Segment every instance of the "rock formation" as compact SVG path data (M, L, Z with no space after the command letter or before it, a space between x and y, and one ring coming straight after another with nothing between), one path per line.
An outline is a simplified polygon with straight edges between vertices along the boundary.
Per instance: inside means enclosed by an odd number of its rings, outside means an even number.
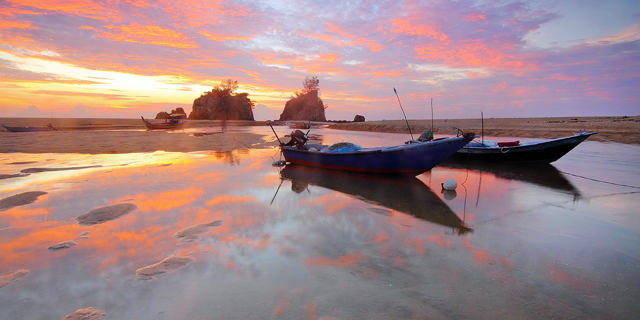
M299 120L312 121L327 121L325 115L325 107L322 101L318 96L318 90L312 90L286 102L283 112L280 116L279 121Z
M217 95L214 93L209 92L194 100L192 111L189 115L187 119L204 120L254 120L252 108L253 104L247 96L247 93L242 93L234 95Z
M182 119L186 119L187 118L186 113L183 108L180 107L173 110L172 109L171 113L168 113L164 111L160 112L156 115L155 119L166 119L170 118L170 114L172 116L183 115L178 118Z
M353 121L356 122L363 122L365 121L365 117L361 115L357 115L355 116Z

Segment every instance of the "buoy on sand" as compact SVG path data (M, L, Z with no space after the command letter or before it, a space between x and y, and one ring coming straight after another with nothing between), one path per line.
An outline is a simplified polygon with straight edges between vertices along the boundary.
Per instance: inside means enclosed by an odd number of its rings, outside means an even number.
M453 179L448 179L443 183L441 184L443 190L455 190L457 187L457 182Z

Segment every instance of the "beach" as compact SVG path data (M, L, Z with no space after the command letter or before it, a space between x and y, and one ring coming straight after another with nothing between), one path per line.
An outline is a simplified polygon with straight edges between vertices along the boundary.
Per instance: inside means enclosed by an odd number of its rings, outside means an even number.
M0 146L0 153L72 153L95 154L117 154L161 151L174 152L209 151L228 151L246 148L258 149L275 147L278 143L274 136L253 133L233 129L248 126L267 126L267 121L231 121L227 123L229 130L222 133L220 121L190 120L183 130L164 131L160 130L147 130L139 119L46 119L2 118L0 124L10 126L45 126L50 123L59 131L22 133L0 132L3 142ZM542 139L569 136L582 130L599 132L592 139L598 141L640 145L640 116L633 117L577 117L555 118L492 118L484 119L484 136L512 138L538 138ZM314 125L326 125L332 129L374 132L382 132L409 133L405 120L381 120L379 121L332 123L314 123ZM480 136L483 127L480 119L437 119L433 121L434 134L439 135L455 135L458 128L465 132L473 132ZM418 138L421 132L431 128L432 120L408 120L414 138Z
M139 119L26 119L19 125L42 126L51 122L60 131L15 133L1 131L0 184L0 319L6 319L364 319L451 319L554 318L573 319L632 318L639 312L640 218L635 212L640 204L638 160L640 145L604 142L592 137L549 166L517 166L447 161L416 177L360 174L292 165L273 167L279 157L276 136L264 122L230 122L224 132L217 121L190 121L183 130L147 130ZM314 124L309 137L327 144L348 141L364 146L394 146L410 139L398 120L362 123ZM438 122L437 137L455 135L458 121ZM609 121L595 130L614 131L637 123ZM284 143L293 129L283 123L273 128ZM571 134L560 130L574 123L546 122L562 136ZM524 136L503 123L504 138ZM457 182L457 190L442 191L442 184L451 179ZM410 120L417 130L431 121ZM353 131L357 128L398 133ZM581 122L591 131L595 123ZM329 129L346 125L350 130Z

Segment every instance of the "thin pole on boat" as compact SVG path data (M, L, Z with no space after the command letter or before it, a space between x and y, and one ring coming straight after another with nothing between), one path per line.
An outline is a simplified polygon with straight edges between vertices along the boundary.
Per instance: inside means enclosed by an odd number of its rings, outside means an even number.
M395 94L396 94L398 101L402 111L407 125L411 136L411 139L414 140L410 127L407 120L406 115L402 107L399 97L395 88L395 86L393 89Z
M484 126L483 117L483 113L481 110L481 117L482 129L481 134L482 140L481 138L482 142L483 147L484 145Z
M432 118L431 116L432 120L431 118L432 130L431 128L432 134L434 130L433 117L433 98L431 98L431 114Z
M280 140L277 134L271 124L270 121L267 122L268 124L271 128L280 144L280 145L284 145L283 144Z

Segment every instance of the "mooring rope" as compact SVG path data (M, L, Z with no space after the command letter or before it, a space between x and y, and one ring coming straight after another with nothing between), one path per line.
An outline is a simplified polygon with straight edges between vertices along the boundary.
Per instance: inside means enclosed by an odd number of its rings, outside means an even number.
M626 144L610 140L599 136L595 135L595 138L597 138L607 142L618 144L626 148L636 151L638 151L638 150Z
M561 173L573 176L597 182L609 184L613 185L626 187L640 189L640 187L638 186L634 186L616 183L602 180L591 178L574 174L568 172L560 171Z

